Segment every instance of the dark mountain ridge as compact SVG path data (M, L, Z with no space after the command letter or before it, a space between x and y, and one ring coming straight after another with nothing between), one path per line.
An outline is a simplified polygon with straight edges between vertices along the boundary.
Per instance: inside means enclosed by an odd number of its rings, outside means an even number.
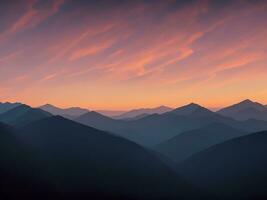
M134 143L108 133L76 123L58 116L55 116L40 120L28 125L22 129L22 132L25 144L33 149L34 155L34 160L31 160L35 167L34 169L40 173L34 174L35 180L40 181L65 197L75 197L79 199L81 197L93 198L97 199L106 197L120 199L191 199L192 195L192 191L197 191L181 179L169 168L156 157L153 153ZM202 195L199 192L197 196Z
M189 182L193 183L206 190L212 193L220 195L224 199L267 199L267 193L266 189L267 185L267 171L266 173L267 161L266 153L267 151L267 132L252 133L246 136L239 137L211 147L194 155L176 166L180 174L186 178Z

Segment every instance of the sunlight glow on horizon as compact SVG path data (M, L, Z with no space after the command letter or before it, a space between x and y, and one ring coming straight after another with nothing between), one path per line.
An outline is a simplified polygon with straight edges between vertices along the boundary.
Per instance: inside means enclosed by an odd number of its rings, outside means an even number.
M185 1L168 0L164 1L125 1L113 0L85 1L79 0L19 1L6 2L1 5L0 11L3 15L0 20L0 101L22 102L35 107L48 103L64 108L68 107L77 106L94 110L104 109L113 110L127 110L137 108L157 107L163 105L175 108L189 103L194 102L209 108L214 107L223 107L247 99L267 104L267 1L236 0L238 1L201 0Z

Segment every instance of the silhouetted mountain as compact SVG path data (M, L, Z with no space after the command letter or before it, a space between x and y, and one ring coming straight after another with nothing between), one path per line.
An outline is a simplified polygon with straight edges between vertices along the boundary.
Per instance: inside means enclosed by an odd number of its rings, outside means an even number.
M179 116L170 113L166 113L161 115L157 114L150 115L145 117L138 120L124 122L124 126L117 130L112 131L118 134L138 143L145 146L153 146L171 138L188 129L192 128L196 125L190 122L192 121L186 118L187 117Z
M155 114L162 114L168 112L172 110L173 109L165 106L159 106L161 107L151 108L147 108L135 109L127 112L115 117L112 118L117 119L127 119L134 118L138 116L144 115Z
M216 114L206 108L203 107L197 104L193 103L174 109L171 113L182 116L187 116L200 117L211 116Z
M188 116L181 116L173 111L162 114L155 114L149 115L140 119L132 120L127 120L125 121L112 119L95 112L90 112L79 117L74 120L78 122L99 129L115 133L119 135L143 145L148 146L152 146L158 144L171 138L175 136L184 131L190 130L204 126L214 122L222 120L228 121L233 121L232 119L228 119L212 112L198 105L194 104L193 107L192 112L185 114ZM191 108L191 105L187 106ZM178 112L178 109L174 110ZM185 115L184 111L182 115Z
M124 125L125 123L122 121L113 119L109 117L103 115L94 111L90 111L92 112L88 112L74 119L75 121L85 125L93 127L101 130L112 131L121 129Z
M39 108L50 113L54 115L58 115L72 119L88 112L89 112L89 110L77 107L74 107L65 109L59 108L50 104L47 104L42 106Z
M154 145L162 142L188 129L193 129L200 126L199 120L189 119L183 116L178 116L174 114L170 113L162 114L163 115L156 114L150 115L141 119L132 121L128 121L118 120L112 119L95 112L90 112L75 119L78 122L98 129L103 130L110 132L116 133L116 134L136 142L143 145L148 146Z
M29 106L23 104L23 105L18 106L0 115L0 121L7 124L14 126L20 127L28 124L41 119L51 116L51 114L47 112L37 108L32 108Z
M38 183L46 186L53 195L60 194L62 198L73 199L103 199L135 199L189 199L194 195L201 198L201 193L199 193L181 179L169 168L156 157L153 153L134 143L112 135L57 116L53 116L33 123L23 128L21 135L23 135L23 140L27 146L32 148L33 153L30 157L30 170L32 173L27 177L33 177L33 184ZM20 173L24 174L23 169Z
M103 115L110 117L114 117L122 114L126 112L127 111L113 110L97 110L94 112L97 112Z
M211 147L201 152L194 155L178 165L178 172L182 175L189 181L210 192L221 195L222 199L267 199L267 170L266 172L267 164L267 158L266 154L267 150L267 132L255 133L228 141Z
M217 112L218 113L225 116L231 117L237 120L246 120L250 119L267 120L267 110L265 106L256 102L252 102L251 100L244 100L244 101L222 109Z
M239 130L244 130L248 132L257 132L265 130L267 130L267 122L263 120L250 119L248 120L239 122L236 126L236 128L241 129Z
M204 127L215 122L222 123L235 126L237 122L229 118L224 117L206 110L198 109L191 114L187 116L183 116L172 113L174 112L170 112L160 115L156 114L148 116L138 120L132 121L128 121L126 125L123 129L118 130L113 132L119 133L129 139L146 146L153 146L159 144L176 136L185 131L193 130L199 128ZM125 134L122 132L126 132Z
M22 104L19 103L8 103L10 102L2 103L0 101L0 114L1 114L18 106Z
M192 155L214 145L225 141L230 139L244 135L245 133L241 131L234 129L231 127L224 124L218 123L214 123L202 128L189 131L182 133L154 147L154 149L163 154L169 157L175 161L179 162L186 159Z
M34 169L34 165L32 162L34 153L29 150L27 141L26 144L23 139L23 135L19 132L11 127L7 125L0 123L0 181L0 199L8 199L12 200L19 199L36 199L35 197L38 195L39 199L47 199L48 188L39 181L34 181L34 174L39 172ZM37 194L41 192L41 195Z
M259 131L266 130L267 126L267 122L259 121L253 122L249 121L239 122L233 119L228 117L222 116L207 109L195 104L190 104L190 105L179 108L173 111L162 114L155 114L149 115L140 119L134 120L122 121L124 120L117 120L107 117L95 112L90 112L83 115L74 120L78 122L98 129L103 130L114 133L121 136L131 140L139 144L146 146L154 146L172 138L178 135L183 132L201 128L213 123L221 123L234 128L241 131L250 132L254 132ZM261 124L259 126L254 124Z
M149 114L140 114L142 115L138 115L134 117L130 118L124 118L120 120L127 121L132 121L141 119L145 117L149 116Z

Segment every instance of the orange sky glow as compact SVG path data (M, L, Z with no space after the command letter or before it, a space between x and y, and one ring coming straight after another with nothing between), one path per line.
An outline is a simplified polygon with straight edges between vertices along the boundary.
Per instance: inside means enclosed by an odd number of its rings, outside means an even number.
M18 0L14 1L4 1L0 9L0 101L22 102L34 106L38 106L48 103L62 107L77 106L93 109L118 109L123 110L140 107L152 107L163 105L175 107L192 102L195 102L207 107L220 107L249 98L267 105L267 1L235 0L237 1L201 0L180 1L174 0L155 1L145 0L128 1L116 0L85 0Z

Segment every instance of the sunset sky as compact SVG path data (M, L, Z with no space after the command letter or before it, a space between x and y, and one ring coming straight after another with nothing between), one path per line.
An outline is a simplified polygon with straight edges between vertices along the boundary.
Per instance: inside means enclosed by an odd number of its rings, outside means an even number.
M186 0L182 1L174 0L23 0L0 0L0 101L18 101L34 106L50 103L61 107L78 106L93 109L127 109L141 107L152 107L162 105L175 107L192 102L198 103L208 107L219 107L240 101L247 98L267 104L267 1L253 0Z

